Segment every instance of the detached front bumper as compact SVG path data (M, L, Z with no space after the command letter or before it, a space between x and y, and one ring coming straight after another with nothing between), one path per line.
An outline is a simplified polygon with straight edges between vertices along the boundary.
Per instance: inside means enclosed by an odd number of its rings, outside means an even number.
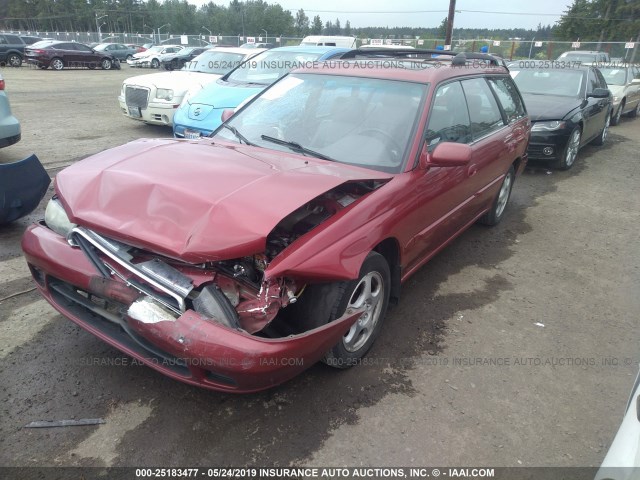
M112 312L103 309L91 299L98 295L92 291L92 279L100 275L80 249L71 247L65 239L42 225L36 224L27 229L22 241L22 248L38 289L55 309L86 330L130 356L168 376L186 383L220 391L246 393L262 390L285 382L317 362L338 341L363 312L356 311L324 326L298 335L274 339L252 336L245 332L228 328L191 310L175 318L168 314L166 319L143 321L134 319L126 314L118 317ZM121 305L125 311L129 305Z

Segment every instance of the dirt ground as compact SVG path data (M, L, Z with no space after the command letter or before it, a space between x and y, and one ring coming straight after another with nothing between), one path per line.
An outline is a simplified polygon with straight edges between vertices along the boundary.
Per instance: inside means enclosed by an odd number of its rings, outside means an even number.
M640 120L625 119L612 130L606 146L583 148L574 169L566 173L530 167L516 183L505 220L495 228L474 226L417 273L404 287L400 304L389 312L381 335L363 365L341 372L319 364L282 386L260 394L236 396L202 390L171 380L148 368L140 366L54 312L34 290L0 302L0 465L9 466L173 466L207 465L428 466L598 466L618 428L639 362L640 267L639 244L640 204ZM141 72L123 67L122 71L42 71L30 68L2 69L13 109L23 126L23 141L0 151L0 163L37 153L53 177L60 167L107 148L141 137L170 136L170 129L147 126L122 117L116 100L123 79ZM23 230L42 215L47 196L36 213L0 229L0 299L33 288L19 245ZM104 418L105 425L29 430L23 426L39 419Z

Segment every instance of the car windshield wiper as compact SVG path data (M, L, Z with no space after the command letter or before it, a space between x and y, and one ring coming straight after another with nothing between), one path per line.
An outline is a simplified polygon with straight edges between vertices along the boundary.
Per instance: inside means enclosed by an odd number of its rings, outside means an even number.
M310 149L304 147L297 142L281 140L277 138L265 135L261 135L262 139L276 144L285 146L298 153L306 154L318 158L331 161L337 161L330 157L323 154Z
M222 127L223 127L231 131L240 141L240 142L244 142L245 144L255 146L253 145L256 145L251 142L234 127L223 122Z

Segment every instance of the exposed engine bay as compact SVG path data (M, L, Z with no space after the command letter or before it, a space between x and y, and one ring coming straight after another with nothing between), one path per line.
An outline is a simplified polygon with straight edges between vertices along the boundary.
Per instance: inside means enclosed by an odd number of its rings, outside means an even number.
M69 240L81 248L103 277L103 282L93 282L93 295L122 302L125 297L126 315L143 323L154 323L158 321L170 321L190 309L206 318L231 328L265 336L278 336L277 330L264 330L276 317L281 309L296 302L306 286L288 278L265 278L265 272L273 259L294 242L342 210L385 183L374 181L345 183L320 195L299 208L280 221L267 237L265 252L241 258L194 265L151 254L145 251L104 237L82 227L75 227ZM129 294L122 294L123 281L128 288ZM120 281L112 280L115 275Z

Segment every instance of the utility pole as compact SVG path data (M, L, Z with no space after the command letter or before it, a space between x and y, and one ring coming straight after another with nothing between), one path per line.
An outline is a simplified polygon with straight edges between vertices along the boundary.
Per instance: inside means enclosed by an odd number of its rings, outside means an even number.
M95 14L96 20L96 26L98 33L98 41L100 42L102 41L101 26L105 24L105 23L100 24L99 21L103 18L105 18L109 15L103 15L99 17L98 18L98 13L96 10Z
M456 0L450 0L449 11L448 15L446 32L445 39L445 45L452 45L452 36L455 11Z

